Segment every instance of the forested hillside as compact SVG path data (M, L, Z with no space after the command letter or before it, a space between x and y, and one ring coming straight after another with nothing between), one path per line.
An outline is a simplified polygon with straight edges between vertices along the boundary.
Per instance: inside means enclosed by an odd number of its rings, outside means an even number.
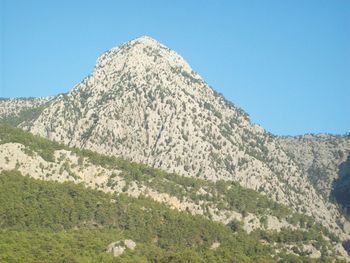
M317 231L307 233L302 231L283 231L279 233L269 233L261 231L256 231L248 235L241 228L239 223L228 226L213 222L200 216L193 216L187 213L170 209L145 197L131 198L124 195L112 195L71 183L47 182L26 177L15 171L8 171L0 173L0 222L1 226L0 237L0 262L7 262L191 262L275 262L278 258L296 262L312 262L312 260L302 257L287 255L282 251L278 252L266 242L301 242L305 240L317 240L318 244L325 250L331 245L321 237ZM105 251L109 243L126 238L134 240L137 245L134 251L129 250L117 259ZM335 255L322 256L322 260L331 260ZM294 250L299 250L295 245Z

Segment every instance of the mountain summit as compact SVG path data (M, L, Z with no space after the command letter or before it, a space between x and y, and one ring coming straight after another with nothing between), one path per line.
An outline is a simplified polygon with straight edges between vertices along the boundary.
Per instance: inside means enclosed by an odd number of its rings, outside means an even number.
M115 83L113 80L108 83L104 81L114 77L118 78L120 74L128 73L127 77L133 77L133 83L139 85L143 84L143 77L147 76L151 77L156 75L158 81L165 82L166 78L173 77L171 74L179 71L183 74L187 75L195 80L200 81L200 77L196 74L182 57L175 52L167 48L155 40L147 36L144 36L128 42L119 47L113 48L98 58L93 74L96 86L98 86L103 89L112 87ZM107 84L113 85L111 86L105 84Z
M336 206L320 194L320 189L314 188L307 172L294 155L293 151L288 150L289 145L279 138L268 133L261 127L250 122L248 114L234 105L207 85L182 57L150 37L145 36L136 39L108 51L99 57L93 72L69 92L44 101L39 112L29 120L18 124L31 132L71 146L93 150L103 154L123 156L131 160L143 163L188 177L196 177L213 181L222 180L239 182L242 186L254 189L281 203L312 216L333 232L344 238L349 237L348 222L339 212ZM334 162L334 167L345 161L350 148L350 144L344 144L341 157ZM327 183L326 188L332 187Z

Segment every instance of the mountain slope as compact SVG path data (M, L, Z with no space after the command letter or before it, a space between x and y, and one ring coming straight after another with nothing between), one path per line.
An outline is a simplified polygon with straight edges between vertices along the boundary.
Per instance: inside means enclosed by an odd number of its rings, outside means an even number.
M333 190L335 181L341 177L344 177L346 173L350 173L350 168L345 164L350 155L350 135L341 136L322 134L318 135L307 135L292 137L279 137L279 141L283 148L296 159L297 162L301 167L304 173L308 175L316 190L326 198L330 198Z
M24 174L28 174L32 177L44 180L53 180L61 182L72 181L85 184L90 187L109 192L126 193L133 196L145 195L157 201L165 203L176 209L189 211L194 214L200 214L217 221L227 223L232 219L242 221L244 227L248 232L256 228L263 228L278 230L282 227L294 227L298 222L298 216L294 215L290 209L285 206L276 203L255 191L241 187L237 183L221 181L214 182L193 178L188 178L169 173L140 164L135 163L119 158L105 156L89 151L70 148L30 134L7 125L0 124L0 170L17 170ZM266 226L258 223L264 219L268 222ZM304 215L303 221L307 221Z
M0 250L18 258L24 253L38 256L45 252L45 248L40 248L41 238L47 239L55 252L64 249L66 257L79 258L83 255L91 257L97 253L89 249L77 249L78 244L77 235L85 240L94 231L95 238L91 239L89 247L95 243L102 256L106 247L115 238L131 238L144 247L136 254L145 255L144 250L154 250L146 244L158 234L156 246L169 252L175 251L186 251L188 236L194 254L198 253L197 249L210 254L208 248L215 243L223 249L213 261L223 260L231 262L233 257L261 262L262 258L272 259L269 255L286 258L298 255L321 259L339 257L337 250L346 256L339 239L307 216L294 213L286 207L273 202L253 190L245 189L234 183L214 182L182 177L118 158L105 156L88 151L70 148L44 139L6 125L0 125L0 172L0 215L1 235ZM20 253L12 255L10 244L23 244L29 237L35 240L34 245L20 249ZM161 202L177 210L182 210L201 217L190 216L186 213L171 212L163 206L154 204L154 201ZM75 250L75 253L65 246L53 241L54 235L61 243L65 237ZM21 178L19 172L28 176L47 181L57 181L65 184L36 181L28 178ZM159 215L170 214L170 218L164 216L163 226L158 226ZM125 224L129 226L126 231L119 232ZM207 218L224 224L210 223ZM232 252L221 255L226 248ZM175 234L167 234L170 227ZM200 229L208 227L209 233ZM74 182L80 186L75 186L69 182ZM84 190L84 185L91 190ZM65 235L61 231L69 231ZM185 235L181 231L190 232ZM6 172L14 169L19 171ZM111 197L117 201L111 202ZM246 248L241 250L241 244ZM150 214L155 218L149 219ZM76 233L70 232L74 228ZM177 238L177 234L183 238ZM198 237L200 233L202 240Z
M16 125L20 124L24 125L24 123L29 122L37 118L48 103L53 97L42 97L38 98L20 98L12 99L0 98L0 122L4 123L8 123L12 125Z
M266 262L273 262L273 249L242 232L236 232L237 236L228 228L220 224L214 223L201 217L175 211L144 198L135 199L124 196L115 196L89 189L70 183L61 184L52 182L45 182L21 176L18 172L0 172L0 209L1 213L0 248L0 261L7 262L154 262L155 258L157 262L228 262L233 261L258 262L262 260ZM106 251L109 243L118 240L125 240L125 238L135 240L136 248L126 250L121 257L115 258ZM213 243L218 244L215 249L210 249ZM289 258L285 254L279 253L282 257Z

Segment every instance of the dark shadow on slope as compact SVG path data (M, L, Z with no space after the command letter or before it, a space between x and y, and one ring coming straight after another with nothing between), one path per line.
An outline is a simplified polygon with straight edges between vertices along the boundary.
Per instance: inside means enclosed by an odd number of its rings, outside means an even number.
M332 200L333 200L343 208L346 215L350 217L350 154L349 154L346 161L342 163L339 165L338 176L333 182L332 186L332 190L330 196Z
M347 240L342 243L342 244L345 250L347 251L348 255L350 255L350 240Z

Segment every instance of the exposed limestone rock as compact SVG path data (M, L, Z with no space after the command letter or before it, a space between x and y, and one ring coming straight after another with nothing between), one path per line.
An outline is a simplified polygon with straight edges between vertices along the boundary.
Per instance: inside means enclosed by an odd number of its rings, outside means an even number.
M219 242L214 242L211 246L210 248L213 250L215 250L220 247L221 243Z
M127 239L127 240L118 241L110 243L107 248L107 252L112 253L114 257L117 257L123 254L126 249L134 250L136 247L136 243L132 240Z
M316 249L313 245L309 244L307 245L303 245L303 252L306 252L310 258L312 258L317 259L321 257L321 252Z
M284 220L280 220L276 217L272 216L267 216L267 224L266 228L270 230L275 230L279 231L283 228L287 228L296 229L296 227L290 224Z

